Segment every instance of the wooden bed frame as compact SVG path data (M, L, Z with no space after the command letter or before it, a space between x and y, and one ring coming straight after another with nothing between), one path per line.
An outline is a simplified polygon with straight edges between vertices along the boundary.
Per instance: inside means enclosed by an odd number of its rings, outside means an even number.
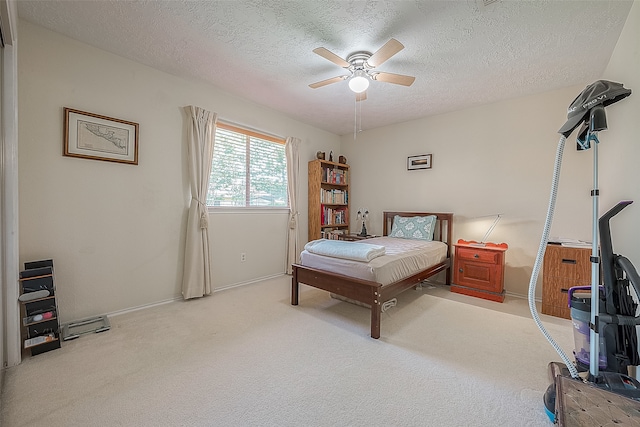
M299 299L299 283L301 283L337 294L347 298L367 304L371 307L371 337L376 339L380 337L380 328L382 304L409 288L415 288L419 283L428 278L443 271L446 271L446 284L451 284L451 248L453 213L396 212L384 212L383 235L388 235L395 215L406 216L420 216L435 215L437 218L434 235L434 240L442 241L448 245L447 256L444 261L420 272L396 282L384 286L379 283L334 273L293 263L291 305L298 305Z

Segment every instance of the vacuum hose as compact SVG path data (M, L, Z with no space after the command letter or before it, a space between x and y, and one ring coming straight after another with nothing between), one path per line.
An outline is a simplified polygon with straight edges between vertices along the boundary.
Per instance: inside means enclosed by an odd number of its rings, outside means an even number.
M579 378L578 372L572 361L564 352L547 331L541 321L535 303L535 293L538 276L542 263L548 239L554 212L563 153L566 137L561 135L558 145L556 156L550 197L548 209L542 236L533 269L529 285L528 300L530 310L534 321L540 330L559 355L567 367L570 373L573 378Z

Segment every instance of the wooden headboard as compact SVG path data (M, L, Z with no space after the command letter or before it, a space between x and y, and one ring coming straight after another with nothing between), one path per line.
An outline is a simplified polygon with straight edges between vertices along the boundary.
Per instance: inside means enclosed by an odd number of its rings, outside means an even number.
M453 213L441 213L419 212L383 212L383 235L386 236L390 233L393 222L393 218L397 215L406 217L417 216L426 216L433 215L437 217L434 233L434 239L444 242L448 245L448 251L447 255L449 258L451 254L452 236Z

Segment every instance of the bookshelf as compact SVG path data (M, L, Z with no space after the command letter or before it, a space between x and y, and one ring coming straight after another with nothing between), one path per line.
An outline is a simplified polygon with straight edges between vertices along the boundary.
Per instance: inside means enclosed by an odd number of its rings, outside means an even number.
M322 160L309 161L308 178L308 241L324 238L336 238L349 232L349 165Z

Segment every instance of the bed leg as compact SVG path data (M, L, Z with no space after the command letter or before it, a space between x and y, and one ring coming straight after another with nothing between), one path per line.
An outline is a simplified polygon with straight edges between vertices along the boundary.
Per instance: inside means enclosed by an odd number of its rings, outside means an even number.
M375 303L371 306L371 337L377 340L380 336L381 311L381 306L379 302Z
M299 297L299 286L297 278L297 270L294 266L292 273L292 284L291 301L291 305L298 305Z

